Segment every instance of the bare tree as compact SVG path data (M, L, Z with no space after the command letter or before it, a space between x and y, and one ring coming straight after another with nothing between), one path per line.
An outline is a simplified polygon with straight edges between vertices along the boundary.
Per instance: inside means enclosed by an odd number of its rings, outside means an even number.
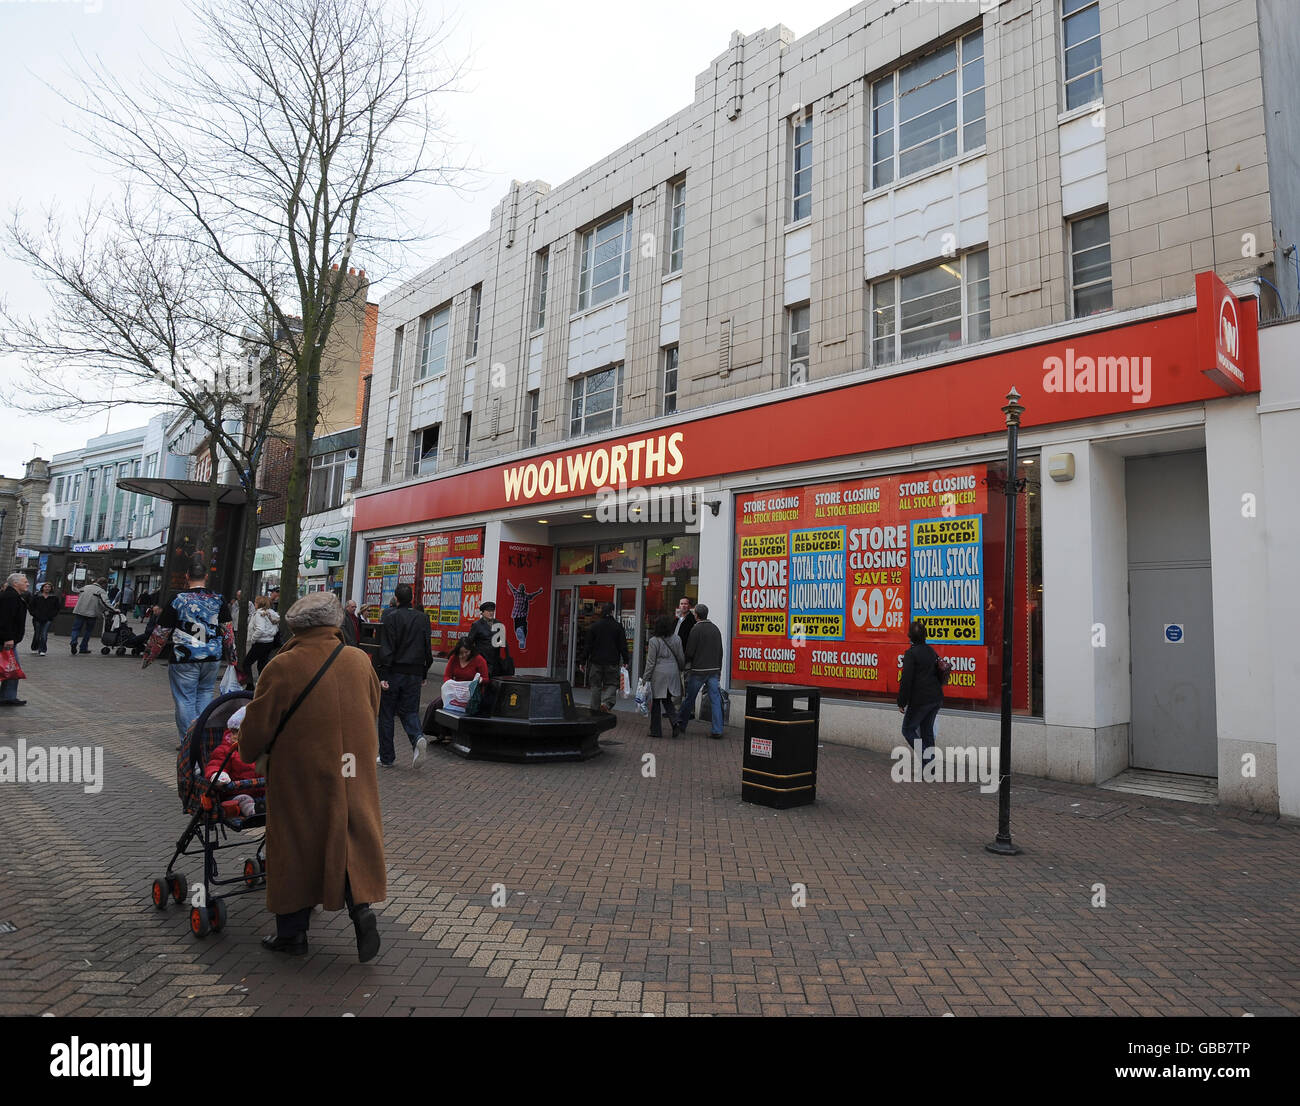
M309 472L309 447L318 423L323 356L336 319L358 292L346 274L358 263L377 273L391 267L398 247L425 236L421 220L410 218L415 185L455 182L459 169L450 166L433 104L460 76L460 67L446 64L441 29L426 26L418 0L201 0L190 8L199 32L192 45L166 55L155 76L132 88L101 67L90 65L78 93L68 99L79 111L74 128L96 153L157 207L157 244L205 257L200 272L217 275L222 293L242 304L256 298L262 310L244 312L266 349L275 350L293 372L292 437L294 456L287 494L281 612L296 598L301 522Z
M298 383L290 360L270 353L261 341L261 297L223 284L223 270L212 263L211 253L169 232L157 215L140 216L128 196L117 213L87 212L66 245L52 220L39 232L27 229L18 216L8 229L8 252L26 263L49 291L52 307L49 319L1 312L0 349L25 359L28 375L9 387L4 399L12 406L35 412L80 418L126 404L174 413L202 431L209 460L210 490L205 526L197 547L210 557L216 520L216 489L220 456L228 459L251 504L241 550L240 588L251 595L252 562L257 540L255 479L263 451L272 438L293 432L283 412ZM247 618L239 618L239 653L243 656Z

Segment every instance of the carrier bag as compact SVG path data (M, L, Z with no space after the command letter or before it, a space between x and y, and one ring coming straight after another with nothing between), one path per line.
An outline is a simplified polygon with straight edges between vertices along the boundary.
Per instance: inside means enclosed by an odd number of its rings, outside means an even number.
M227 668L225 673L222 678L218 688L218 694L223 695L232 692L242 690L242 686L238 678L237 670L235 665L231 664Z
M513 676L516 671L516 666L508 645L505 645L505 655L504 659L500 660L500 674L506 676Z
M443 702L443 709L458 713L465 713L468 706L471 693L471 681L445 680L442 686L441 695Z
M648 702L650 689L646 680L642 679L638 684L635 700L636 708L639 713L645 715L649 713L648 708Z
M627 667L624 664L619 671L619 693L621 697L626 698L632 694L630 679L630 675Z
M475 715L480 713L483 703L483 687L480 678L477 674L470 683L470 689L468 701L465 709L466 715Z
M20 680L26 678L13 649L0 650L0 680Z

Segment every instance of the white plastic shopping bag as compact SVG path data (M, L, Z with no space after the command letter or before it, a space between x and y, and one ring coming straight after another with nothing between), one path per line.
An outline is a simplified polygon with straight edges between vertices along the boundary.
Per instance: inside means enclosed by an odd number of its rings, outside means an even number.
M628 698L632 693L629 671L626 666L620 666L620 676L619 693L621 697Z
M218 694L222 695L241 690L242 686L238 678L235 665L231 664L227 668L221 680L218 690Z
M646 715L649 713L648 704L650 692L650 688L646 680L642 679L638 684L635 700L637 711L641 714Z
M472 681L447 680L442 684L441 695L443 702L443 709L458 713L464 713L467 707L472 690Z

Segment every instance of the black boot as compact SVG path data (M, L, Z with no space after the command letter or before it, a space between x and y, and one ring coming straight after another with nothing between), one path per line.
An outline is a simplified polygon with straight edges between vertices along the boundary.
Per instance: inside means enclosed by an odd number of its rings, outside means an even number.
M365 963L377 956L380 946L380 940L377 930L377 919L368 905L361 905L351 914L356 936L359 962Z
M262 945L266 950L297 956L305 955L308 947L306 934L301 932L287 937L273 936L267 936L262 939Z

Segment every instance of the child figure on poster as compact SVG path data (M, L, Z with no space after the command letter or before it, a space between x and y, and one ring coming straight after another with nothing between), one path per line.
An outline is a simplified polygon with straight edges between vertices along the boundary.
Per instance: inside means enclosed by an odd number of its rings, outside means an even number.
M544 589L540 587L537 591L528 593L526 585L515 586L509 579L506 586L513 597L512 618L517 642L521 652L526 649L526 645L528 629L528 613L531 603L537 598L543 594Z

